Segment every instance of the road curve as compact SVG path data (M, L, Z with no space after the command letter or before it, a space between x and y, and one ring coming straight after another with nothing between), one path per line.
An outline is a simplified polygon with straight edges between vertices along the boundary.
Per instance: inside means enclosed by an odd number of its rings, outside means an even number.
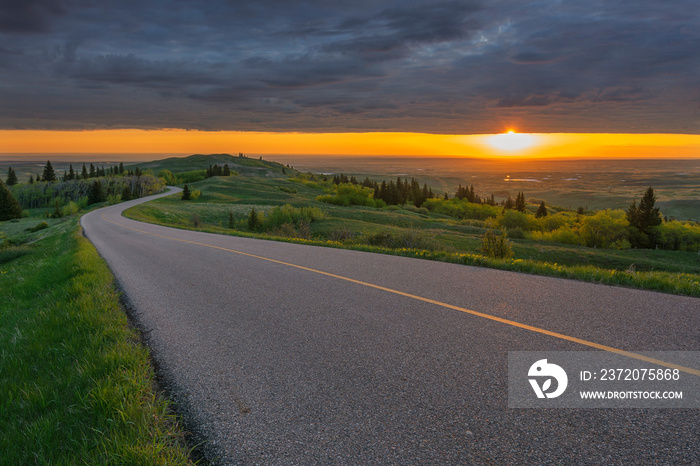
M157 196L95 210L82 218L82 228L115 274L171 394L198 435L205 440L204 450L209 462L225 464L700 464L700 409L508 409L508 351L584 351L609 348L625 351L700 351L700 299L386 255L186 231L132 221L121 215L124 209Z

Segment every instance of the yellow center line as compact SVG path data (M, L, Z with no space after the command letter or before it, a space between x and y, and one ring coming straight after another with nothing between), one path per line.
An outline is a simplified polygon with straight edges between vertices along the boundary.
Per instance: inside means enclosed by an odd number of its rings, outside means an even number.
M175 238L150 232L127 226L123 224L109 220L102 213L102 220L131 230L166 239L225 251L299 269L368 287L458 311L523 329L605 351L669 368L678 370L693 375L700 376L700 370L687 367L653 358L601 344L514 321L424 297L366 282L335 274L299 265L236 250L194 241Z

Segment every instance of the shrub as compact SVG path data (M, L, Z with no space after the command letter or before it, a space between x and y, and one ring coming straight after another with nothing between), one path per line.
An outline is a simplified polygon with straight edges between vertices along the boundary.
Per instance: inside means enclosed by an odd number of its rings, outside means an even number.
M485 220L490 217L497 217L500 211L497 207L484 204L471 203L465 199L461 199L453 198L448 200L436 198L427 199L421 206L431 211L459 219L468 219Z
M201 224L202 223L200 217L196 213L192 215L192 222L195 228L198 228Z
M700 225L690 222L670 221L665 222L658 226L652 227L653 235L662 248L683 251L700 251Z
M358 243L394 249L404 248L408 249L433 250L441 249L435 239L415 229L398 231L386 230L363 235L355 240Z
M624 211L620 210L606 210L602 211L598 211L593 215L587 216L582 219L579 233L585 244L590 247L595 247L610 248L614 244L621 245L623 240L628 241L628 223Z
M506 259L512 257L513 253L505 228L501 228L501 234L499 235L491 229L487 230L482 240L481 251L487 256L499 259Z
M158 177L163 179L167 185L174 185L178 184L178 180L176 176L169 170L167 169L163 169L158 173Z
M309 223L323 219L327 216L324 211L316 207L306 207L296 208L289 204L282 206L276 206L269 210L261 223L261 227L266 230L277 228L286 223L298 226L303 222Z
M536 219L532 216L524 212L508 209L507 208L499 219L498 217L498 225L509 230L519 228L523 231L528 231L533 230L537 223Z
M511 229L507 229L507 234L508 238L517 239L523 239L527 237L521 227L516 227Z
M556 242L574 245L584 245L583 241L576 230L569 226L564 226L556 230L549 232L544 232L534 231L529 234L530 239L538 241L547 241Z
M192 183L206 179L206 170L196 170L192 171L179 173L176 175L180 183Z
M327 238L332 241L341 243L353 239L356 234L350 230L346 228L340 228L332 230L328 233Z
M43 221L32 227L27 230L31 232L36 232L44 229L49 228L49 224L47 222Z
M316 200L323 202L343 206L347 206L356 205L374 207L382 207L386 205L383 201L377 202L374 198L374 190L370 188L359 185L355 185L350 183L342 183L331 188L332 193L324 195L318 196Z

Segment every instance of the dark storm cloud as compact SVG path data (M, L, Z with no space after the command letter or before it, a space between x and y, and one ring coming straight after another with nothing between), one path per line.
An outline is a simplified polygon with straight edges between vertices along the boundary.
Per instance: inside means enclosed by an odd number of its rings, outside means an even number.
M648 131L697 133L700 128L700 49L700 5L696 0L656 1L553 0L430 1L355 1L346 5L323 1L296 2L267 0L244 2L184 0L180 1L66 2L0 0L0 126L8 128L75 127L170 127L243 130L374 130L444 132L490 132L502 130L503 122L519 122L523 131Z
M36 33L48 31L54 17L62 15L65 11L63 3L52 0L0 0L0 32L21 33Z

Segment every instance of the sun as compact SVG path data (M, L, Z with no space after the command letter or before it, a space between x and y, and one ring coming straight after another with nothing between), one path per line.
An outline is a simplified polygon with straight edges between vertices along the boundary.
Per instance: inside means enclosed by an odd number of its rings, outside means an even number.
M536 144L537 140L535 135L524 133L518 133L512 129L504 133L487 137L486 141L491 147L500 151L514 152L526 149Z

